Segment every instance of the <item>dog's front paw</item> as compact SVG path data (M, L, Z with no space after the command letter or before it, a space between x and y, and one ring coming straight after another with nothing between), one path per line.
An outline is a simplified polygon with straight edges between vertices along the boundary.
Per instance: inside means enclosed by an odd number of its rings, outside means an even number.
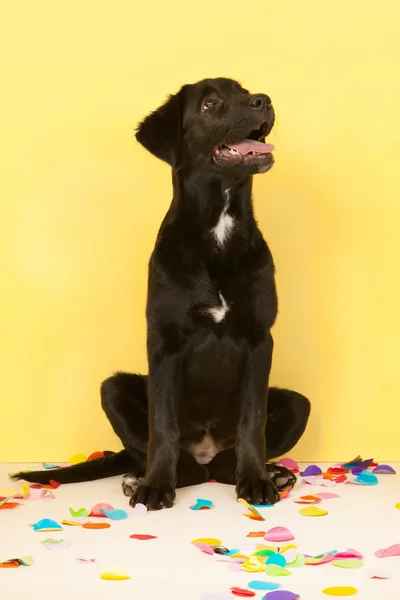
M293 488L297 480L297 479L294 473L285 467L274 464L267 464L266 467L268 476L274 483L279 491L282 491L288 488L290 489Z
M170 508L173 506L176 494L174 486L170 484L160 484L162 485L146 484L144 480L134 491L130 499L130 505L134 507L137 504L145 504L149 510L159 510L163 508Z
M239 479L236 488L238 498L242 498L251 504L274 504L280 500L279 492L273 481L265 475L266 476L245 476Z

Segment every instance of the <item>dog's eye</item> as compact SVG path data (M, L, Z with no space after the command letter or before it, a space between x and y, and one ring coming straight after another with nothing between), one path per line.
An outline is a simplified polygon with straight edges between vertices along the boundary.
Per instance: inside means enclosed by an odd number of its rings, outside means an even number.
M218 103L217 99L210 97L205 100L202 106L202 110L205 111L213 107Z

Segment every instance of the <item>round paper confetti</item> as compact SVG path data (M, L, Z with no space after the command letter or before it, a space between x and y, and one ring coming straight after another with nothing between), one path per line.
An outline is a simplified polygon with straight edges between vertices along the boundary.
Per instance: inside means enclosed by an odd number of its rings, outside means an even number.
M272 564L277 565L281 567L285 567L287 563L285 556L281 554L275 553L274 553L267 558L266 565L270 565Z
M105 516L102 510L114 510L113 506L109 504L103 503L97 503L91 510L89 515L87 516L96 517L103 517Z
M230 589L233 595L235 595L241 597L254 597L256 593L250 590L237 587L232 587Z
M283 527L276 527L267 531L264 537L265 541L278 542L289 541L295 539L293 535L287 528Z
M100 575L101 579L106 580L113 580L113 581L130 579L131 577L130 573L122 567L117 566L115 567L110 567L103 571Z
M301 597L299 595L289 591L285 590L279 590L268 593L264 596L264 600L297 600Z
M304 516L313 517L319 517L324 516L328 514L328 512L315 506L309 506L299 510L299 513Z
M150 535L144 534L134 534L129 537L133 539L141 540L145 541L146 540L157 539L157 536Z
M217 538L199 538L192 541L191 544L203 543L208 545L209 546L213 547L214 546L218 546L222 545L222 541Z
M280 586L280 584L272 582L265 581L259 580L253 580L248 583L248 588L253 590L264 591L277 590Z
M277 565L273 564L268 564L270 565L266 565L265 570L266 575L273 577L282 576L287 576L291 575L291 572L287 569Z
M333 586L335 587L324 588L326 589L322 590L324 594L332 596L352 596L356 594L357 593L357 589L353 587L347 586Z
M334 566L344 568L354 569L361 568L364 564L362 560L351 558L347 559L337 560L334 560L332 563Z
M95 523L90 522L82 524L82 527L88 529L105 529L110 527L112 526L108 523Z

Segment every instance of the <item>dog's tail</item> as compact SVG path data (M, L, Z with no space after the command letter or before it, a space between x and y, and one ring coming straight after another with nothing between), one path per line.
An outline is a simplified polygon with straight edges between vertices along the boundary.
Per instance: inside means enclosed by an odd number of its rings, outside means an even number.
M102 457L67 467L52 470L36 471L26 472L22 471L10 474L11 479L16 480L24 480L28 482L43 484L49 484L51 479L62 484L83 482L96 480L126 473L132 470L132 460L125 449L117 453L108 454Z

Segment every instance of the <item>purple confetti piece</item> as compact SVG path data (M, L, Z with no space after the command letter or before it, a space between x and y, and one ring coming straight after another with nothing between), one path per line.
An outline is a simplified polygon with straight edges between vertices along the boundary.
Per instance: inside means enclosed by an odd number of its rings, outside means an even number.
M379 465L373 469L372 473L377 474L396 474L396 471L389 465Z
M304 471L300 473L301 476L306 477L317 476L322 474L322 470L316 465L309 465Z
M371 459L367 459L361 462L358 466L364 468L362 469L366 470L370 467L373 462L373 458L369 458Z
M301 597L299 595L289 591L283 590L275 590L277 591L272 591L267 593L263 598L263 600L297 600Z
M45 542L44 547L49 550L58 550L70 548L71 542L67 540L63 540L58 543L46 543Z

